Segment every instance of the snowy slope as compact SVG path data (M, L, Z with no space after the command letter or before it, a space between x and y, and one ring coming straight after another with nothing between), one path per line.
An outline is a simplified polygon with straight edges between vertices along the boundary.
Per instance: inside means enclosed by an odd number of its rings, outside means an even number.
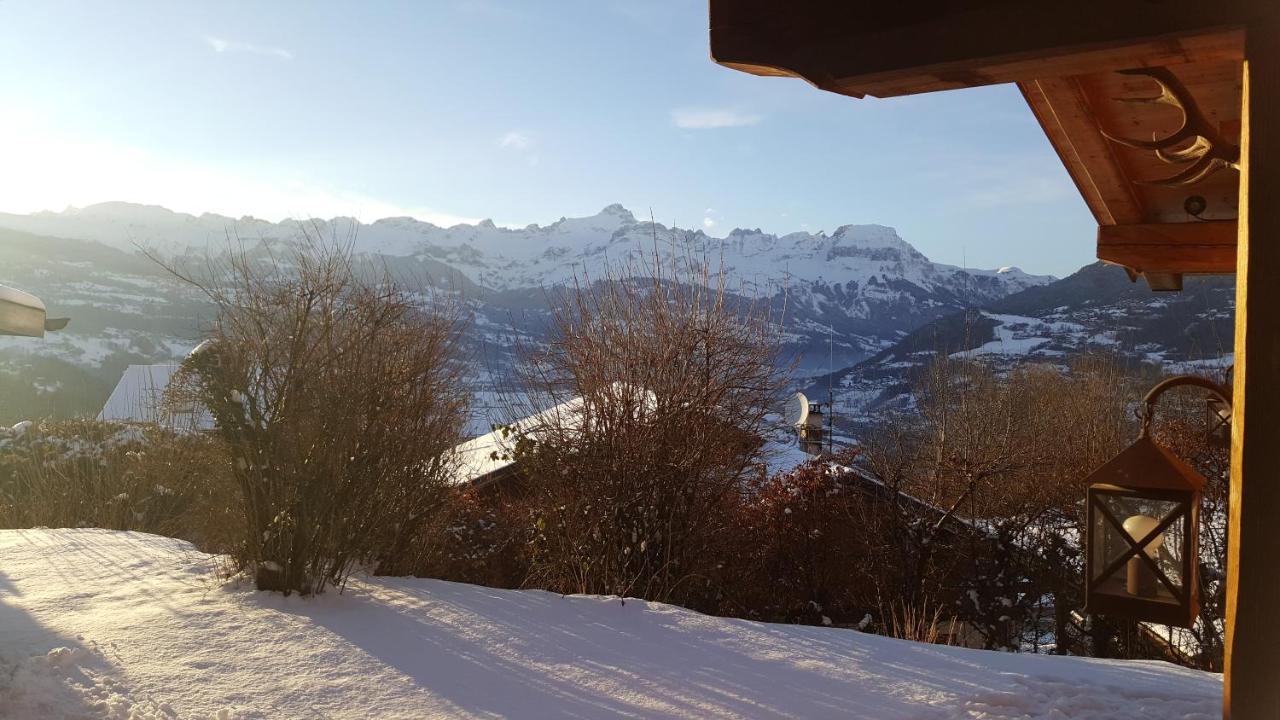
M662 604L486 588L419 579L356 578L344 594L305 600L253 592L242 584L217 582L210 558L181 542L143 534L87 529L0 531L0 718L394 718L473 717L565 718L652 717L947 719L951 718L1162 719L1217 717L1221 700L1220 677L1156 662L1127 662L1003 654L909 643L846 630L766 624L710 617Z

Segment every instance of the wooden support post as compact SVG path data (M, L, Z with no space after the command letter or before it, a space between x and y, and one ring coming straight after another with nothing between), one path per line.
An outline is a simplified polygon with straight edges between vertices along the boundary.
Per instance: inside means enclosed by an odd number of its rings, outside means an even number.
M1280 717L1280 627L1275 614L1280 605L1280 241L1280 103L1280 21L1251 25L1247 31L1243 84L1242 160L1237 268L1234 392L1224 691L1224 718L1231 720L1273 720Z

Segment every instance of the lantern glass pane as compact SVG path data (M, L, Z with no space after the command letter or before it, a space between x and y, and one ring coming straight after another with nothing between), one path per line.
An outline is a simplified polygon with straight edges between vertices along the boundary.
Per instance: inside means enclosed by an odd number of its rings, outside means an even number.
M1095 542L1090 564L1095 577L1097 592L1178 604L1177 598L1141 557L1133 556L1106 577L1097 577L1132 548L1120 530L1098 510L1093 509L1093 518ZM1177 501L1107 494L1098 497L1113 517L1126 528L1128 536L1136 543L1165 518L1179 511L1180 505ZM1148 543L1144 551L1156 564L1176 589L1183 584L1181 568L1184 522L1179 520L1163 530L1158 538Z

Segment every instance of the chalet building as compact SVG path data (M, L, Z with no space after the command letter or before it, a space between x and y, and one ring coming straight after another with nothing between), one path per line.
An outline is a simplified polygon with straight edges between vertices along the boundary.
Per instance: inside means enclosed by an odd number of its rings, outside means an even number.
M922 524L933 528L934 542L939 552L959 558L978 552L986 552L994 542L994 538L981 527L907 493L893 489L862 469L856 467L836 466L841 487L856 494L870 512L898 512ZM981 649L986 648L986 635L975 628L971 622L963 619L940 620L938 643ZM962 576L970 575L969 569L962 563L957 563L955 578L949 584L953 588L946 596L934 598L937 602L953 606L963 592L956 582ZM1007 636L1017 636L1019 628L1006 622L1002 630Z
M771 453L777 461L761 474L775 473L791 469L806 461L828 462L839 486L852 497L856 497L869 513L897 513L930 527L938 551L960 559L979 551L988 551L993 539L984 529L906 493L896 491L861 469L816 459L806 448L804 438L795 438L794 444ZM582 415L583 398L576 397L460 444L454 450L456 467L453 478L454 485L468 485L490 497L521 493L522 476L517 446L521 439L538 441L544 427L573 427ZM977 648L985 647L987 637L965 619L942 621L939 641L954 645ZM965 592L958 585L959 578L969 570L961 562L956 564L957 584L953 596L937 599L950 603ZM1017 634L1019 628L1011 626L1004 630L1011 636Z

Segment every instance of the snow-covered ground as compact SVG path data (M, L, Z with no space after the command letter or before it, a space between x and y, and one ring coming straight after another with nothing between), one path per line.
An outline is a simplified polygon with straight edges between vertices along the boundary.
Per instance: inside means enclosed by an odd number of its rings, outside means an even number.
M344 592L309 600L255 592L242 582L219 582L212 558L179 541L142 534L87 530L0 530L0 718L184 718L671 717L943 719L952 718L1218 718L1221 692L1220 677L1155 662L1124 662L1004 654L909 643L846 630L769 624L710 617L668 605L527 591L507 591L421 579L358 578Z

